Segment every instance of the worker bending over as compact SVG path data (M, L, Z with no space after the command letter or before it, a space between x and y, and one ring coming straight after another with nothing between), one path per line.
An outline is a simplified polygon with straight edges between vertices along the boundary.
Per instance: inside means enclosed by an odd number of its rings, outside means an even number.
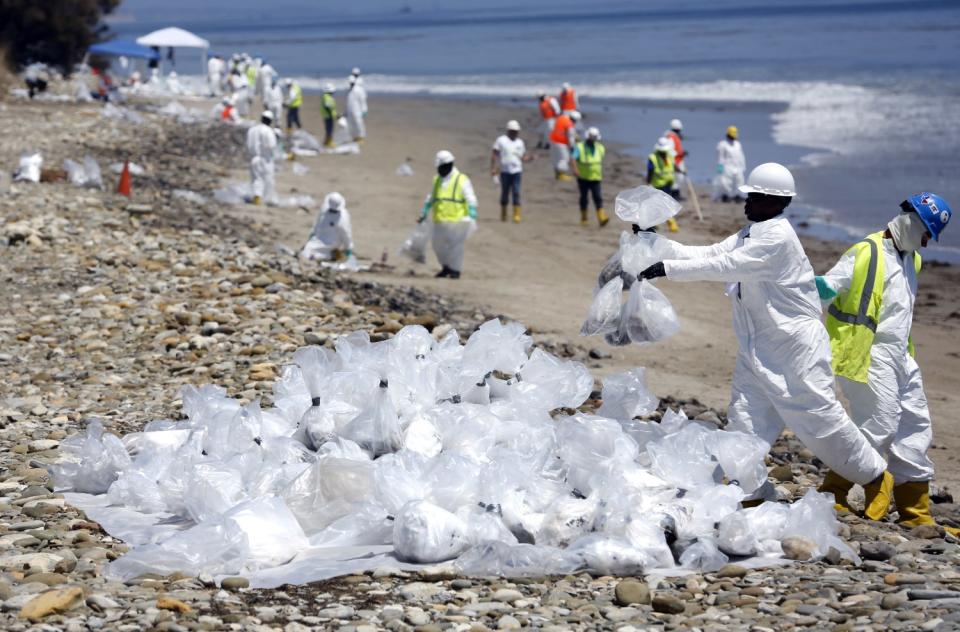
M928 455L932 439L931 419L919 367L914 358L914 348L910 336L921 261L919 249L926 246L930 238L938 239L953 213L944 199L930 193L920 193L900 203L901 212L889 222L885 230L871 234L850 248L830 271L816 279L821 299L832 300L828 308L827 327L831 342L834 372L849 403L850 415L873 446L888 459L888 471L894 478L893 498L899 513L899 523L910 527L935 523L929 509L929 486L934 474L934 466ZM839 509L850 510L846 499L853 483L832 469L827 474L820 489L833 494ZM956 536L960 530L949 529Z
M554 165L556 180L567 181L572 179L568 172L570 168L570 152L576 141L576 124L581 118L579 112L574 111L569 113L563 113L555 119L553 130L550 135L551 147L551 159Z
M459 279L462 271L466 240L475 228L475 221L477 217L477 199L470 179L454 167L454 155L445 149L437 153L435 160L437 174L434 178L431 192L427 195L419 221L425 221L432 211L433 219L432 244L442 270L435 276Z
M491 173L495 178L499 173L501 216L501 221L506 222L508 203L512 196L513 210L513 221L518 224L521 220L521 186L523 163L534 159L531 155L527 154L524 142L519 136L521 128L519 123L515 120L509 120L506 125L506 133L498 137L493 145L491 155Z
M571 160L571 165L577 179L579 194L580 222L581 226L589 225L588 214L588 195L592 196L600 228L604 226L610 221L604 210L601 186L602 182L602 164L605 154L605 146L600 142L601 136L597 127L590 127L587 131L585 141L576 143Z
M264 201L270 204L276 201L274 162L278 146L277 137L272 125L274 121L272 112L268 110L262 113L260 123L250 128L247 133L246 146L250 159L250 166L252 197L252 204L260 204Z
M541 91L538 96L538 104L539 110L542 120L540 131L541 131L541 140L537 143L537 148L544 149L550 147L550 135L553 130L556 117L560 115L560 107L556 97L548 96L545 92Z
M728 429L753 433L772 446L786 424L819 459L845 479L865 486L865 516L878 521L886 514L894 479L886 470L886 462L846 414L835 393L829 338L820 320L821 308L813 270L793 227L782 214L796 193L793 176L782 164L766 163L755 168L741 191L748 195L744 210L750 224L723 241L710 246L690 247L662 238L670 248L672 258L652 265L638 276L647 280L663 276L676 281L719 281L727 283L727 293L733 305L733 322L739 345L728 412ZM770 490L769 482L756 495L767 497Z
M351 258L354 248L350 215L344 197L338 192L333 192L326 196L310 237L300 253L302 257L310 260L339 261Z

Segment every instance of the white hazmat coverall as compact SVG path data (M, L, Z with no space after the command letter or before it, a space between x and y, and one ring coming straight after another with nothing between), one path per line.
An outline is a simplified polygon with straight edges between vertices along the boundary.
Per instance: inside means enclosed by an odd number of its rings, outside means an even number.
M274 156L278 146L276 134L271 127L263 123L258 123L247 131L246 145L250 160L251 185L253 195L260 197L268 203L276 202L274 171Z
M821 461L846 479L863 485L881 476L887 465L847 415L835 394L829 337L820 320L821 307L813 270L790 222L783 216L752 224L713 246L691 247L669 241L674 259L663 261L667 279L679 281L728 281L727 292L733 304L733 325L739 344L728 413L729 429L754 433L772 446L785 424Z
M460 221L449 222L445 221L434 221L432 229L432 243L434 251L440 264L445 267L458 272L462 272L465 253L465 242L476 229L476 222L469 218L464 218ZM455 167L441 182L441 187L447 185L451 179L460 175L462 179L462 194L468 206L476 207L478 202L472 183L469 178L462 175ZM426 202L432 202L433 192L426 195Z
M349 133L353 140L365 138L366 134L364 117L367 112L367 97L365 88L358 81L348 91L346 102L346 117Z
M283 105L283 93L280 85L276 82L267 90L264 104L265 109L269 109L274 114L274 121L282 121L281 117Z
M725 138L717 144L717 164L723 169L714 177L713 188L713 200L721 199L724 195L729 198L742 197L738 189L744 184L745 158L742 147L739 141Z
M881 239L884 272L882 301L871 354L867 383L850 380L841 376L838 380L849 404L851 416L869 440L888 460L888 471L894 476L895 484L931 481L934 474L934 466L927 453L932 441L931 421L919 366L907 350L917 289L917 280L911 251L902 258L891 239ZM855 252L849 250L823 278L837 292L850 289L854 270Z
M350 213L345 206L338 210L329 209L328 200L324 200L323 210L318 217L314 226L312 234L301 252L302 257L313 260L331 260L335 250L346 251L353 251L353 243Z

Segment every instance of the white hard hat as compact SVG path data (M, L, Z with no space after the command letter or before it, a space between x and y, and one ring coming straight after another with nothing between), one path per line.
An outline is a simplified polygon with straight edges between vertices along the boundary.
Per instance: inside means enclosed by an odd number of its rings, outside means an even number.
M564 82L561 87L565 90L569 90L571 87L571 86L568 82Z
M273 112L269 110L266 110L262 112L261 117L263 119L267 119L271 121L275 120L274 119L274 115Z
M601 136L599 129L596 127L589 127L586 133L587 138L591 138L595 140L600 140Z
M676 131L682 130L682 123L680 119L675 118L670 121L670 128L673 130L678 130Z
M358 67L354 67L351 72L351 74L355 76L359 76L361 73L360 68Z
M515 120L509 120L506 125L506 130L511 131L515 131L519 132L521 129L519 122Z
M293 84L293 80L291 78L287 78L283 80L283 83L288 86Z
M446 150L441 150L436 154L435 161L435 166L439 167L441 165L453 163L455 159L454 155L450 151Z
M542 98L546 96L546 92L543 90L539 90L537 94L538 98Z
M345 200L343 196L338 192L332 192L326 196L326 208L334 210L338 210L342 209L345 204Z
M791 172L780 163L763 163L752 170L745 185L739 186L739 191L743 193L759 193L778 196L792 197L796 195L795 182Z
M569 117L574 121L579 121L582 117L581 113L575 110L570 112Z
M323 91L326 93L332 93L336 90L335 89L334 85L331 83L325 83L323 87Z
M657 141L655 148L656 151L670 151L674 149L673 143L666 137L660 137Z

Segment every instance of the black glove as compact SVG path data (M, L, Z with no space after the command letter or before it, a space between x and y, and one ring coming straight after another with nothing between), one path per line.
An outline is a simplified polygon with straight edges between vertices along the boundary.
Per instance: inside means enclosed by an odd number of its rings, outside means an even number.
M664 265L661 261L650 266L639 274L637 277L638 280L646 279L648 280L666 276Z
M423 223L426 219L426 216L424 215L419 217L418 216L417 223L419 224Z

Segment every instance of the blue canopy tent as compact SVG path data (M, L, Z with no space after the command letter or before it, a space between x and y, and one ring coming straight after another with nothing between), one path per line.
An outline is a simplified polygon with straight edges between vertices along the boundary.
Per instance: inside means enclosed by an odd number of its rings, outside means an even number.
M114 40L92 45L88 50L89 54L134 58L153 59L155 60L160 58L160 54L149 47L138 44L132 40Z

